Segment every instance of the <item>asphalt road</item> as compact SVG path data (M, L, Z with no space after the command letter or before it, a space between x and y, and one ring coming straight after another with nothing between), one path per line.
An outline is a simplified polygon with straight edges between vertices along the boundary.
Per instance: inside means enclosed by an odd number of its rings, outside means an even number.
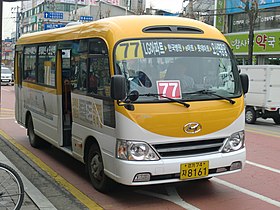
M280 163L279 159L280 151L280 133L279 126L274 124L269 120L260 120L254 125L246 125L247 164L242 172L210 179L209 181L194 181L171 184L158 185L139 187L133 187L119 186L112 192L106 195L98 192L91 186L89 180L85 174L83 165L71 157L55 148L44 149L38 150L31 147L28 142L25 129L16 124L13 116L14 104L14 94L13 87L2 87L2 101L1 108L5 110L8 114L1 113L0 118L0 129L18 144L24 147L25 150L31 153L30 159L35 162L36 167L50 175L50 180L62 187L76 199L90 209L101 209L116 210L131 209L135 210L140 209L158 209L162 210L169 209L236 209L240 210L261 209L280 209ZM65 209L67 205L66 201L64 208L56 207L59 209Z

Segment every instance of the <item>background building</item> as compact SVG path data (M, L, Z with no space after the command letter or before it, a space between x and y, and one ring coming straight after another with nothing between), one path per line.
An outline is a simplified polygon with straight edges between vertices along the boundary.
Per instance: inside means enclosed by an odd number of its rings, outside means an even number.
M280 1L270 0L258 0L259 9L258 14L254 28L255 29L254 36L254 46L253 50L254 58L254 64L280 64ZM228 27L226 32L226 36L231 45L238 60L239 64L247 64L248 44L248 32L249 26L248 15L241 8L245 5L239 0L225 0L225 13L227 17L227 23Z
M18 31L19 35L27 33L63 27L68 23L74 21L80 21L85 22L107 17L112 16L131 14L143 14L145 7L145 0L77 0L32 0L28 1L23 1L19 18L19 24L20 26Z
M196 19L207 23L213 25L223 32L228 40L231 46L239 64L247 64L248 60L248 42L249 19L247 14L244 9L244 3L240 0L217 0L213 1L205 0L193 0L193 14ZM258 8L259 6L258 14L254 28L253 64L275 64L280 65L280 0L258 0ZM189 16L189 4L184 11L185 16ZM250 3L253 0L249 0Z
M5 64L5 66L9 67L13 67L14 51L13 52L14 46L14 42L13 44L12 39L4 39L6 40L2 40L2 61L1 63Z

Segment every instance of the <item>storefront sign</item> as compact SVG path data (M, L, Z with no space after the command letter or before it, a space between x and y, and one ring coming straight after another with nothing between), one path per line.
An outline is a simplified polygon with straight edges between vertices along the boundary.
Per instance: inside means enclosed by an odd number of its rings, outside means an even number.
M244 9L243 9L245 5L241 0L226 0L226 14L228 14L244 12ZM263 9L268 8L280 6L280 1L270 0L258 0L258 5L259 9Z
M258 14L254 28L256 30L263 30L279 28L280 24L280 16L279 11L275 11L261 10ZM230 23L230 30L228 30L232 33L237 32L249 31L249 23L248 14L244 13L240 13L236 14L232 14L232 20Z
M36 23L37 21L37 16L33 16L29 17L29 24Z
M272 31L260 32L256 32L255 30L254 37L254 46L253 50L254 54L278 53L280 53L280 31L276 31L270 32ZM248 37L248 33L243 33L241 34L231 34L225 35L231 46L235 54L247 54L248 52L248 46L249 42Z

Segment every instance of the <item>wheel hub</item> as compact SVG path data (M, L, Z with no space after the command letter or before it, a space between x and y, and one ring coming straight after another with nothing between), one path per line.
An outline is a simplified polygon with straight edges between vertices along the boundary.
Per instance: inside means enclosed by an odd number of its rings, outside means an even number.
M98 155L97 154L92 158L91 165L91 173L94 177L95 179L100 180L102 179L102 173L103 165L101 160L100 162L100 159Z

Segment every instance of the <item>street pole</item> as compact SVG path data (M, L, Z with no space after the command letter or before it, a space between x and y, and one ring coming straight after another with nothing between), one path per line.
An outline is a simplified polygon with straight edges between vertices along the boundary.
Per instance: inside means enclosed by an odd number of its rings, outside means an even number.
M4 1L0 0L0 62L2 67L2 27L3 11L3 2ZM1 89L1 84L0 87L0 107L1 105L1 94L2 96L1 92L2 94ZM1 74L1 69L3 68L0 68L0 76Z
M192 19L195 19L193 8L193 0L189 0L188 11L188 17Z
M74 21L77 21L77 14L78 4L78 0L75 0L75 10Z
M18 39L20 34L19 29L19 8L17 5L16 10L16 42Z

